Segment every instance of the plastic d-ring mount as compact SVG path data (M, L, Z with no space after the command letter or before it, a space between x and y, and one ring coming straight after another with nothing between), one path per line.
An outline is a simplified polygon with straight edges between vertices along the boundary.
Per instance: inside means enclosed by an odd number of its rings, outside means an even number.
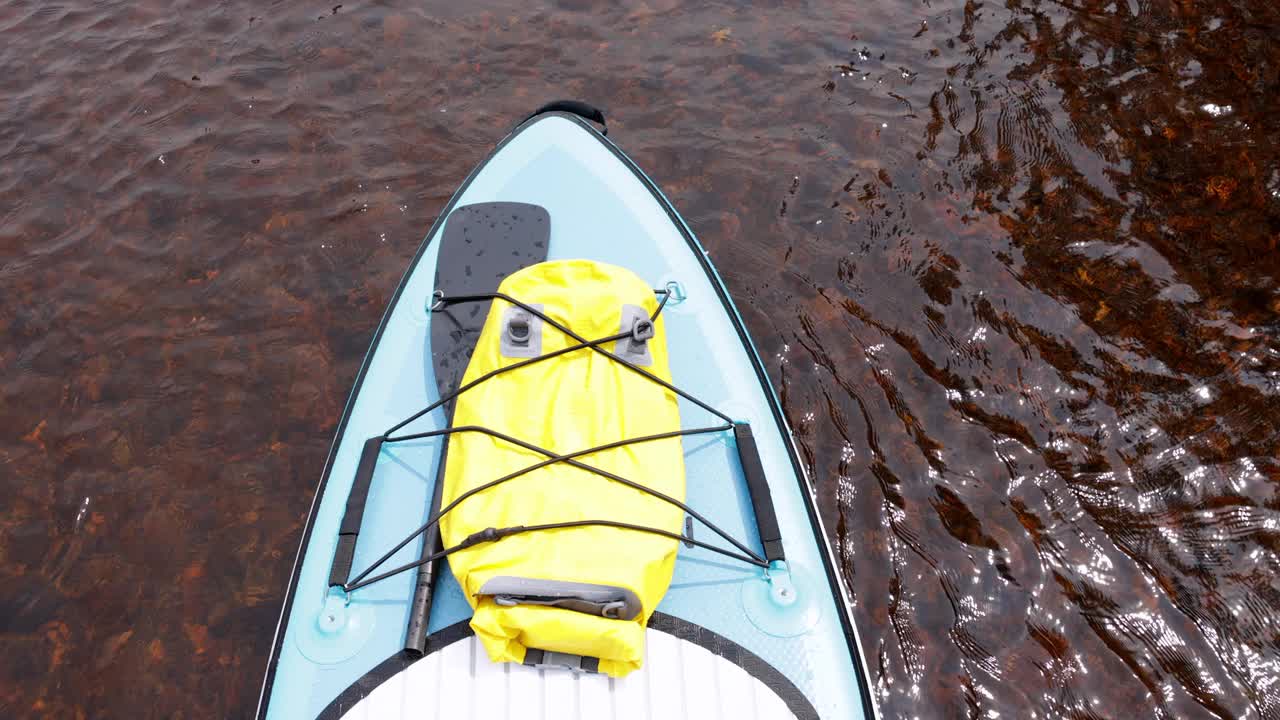
M805 634L814 628L821 616L818 588L808 573L781 560L770 562L768 569L743 581L741 598L745 612L752 624L764 633L777 637L793 637Z
M332 587L328 591L321 606L317 609L314 623L300 625L295 635L297 647L304 657L319 665L329 665L336 664L355 656L372 637L376 616L373 608L368 602L352 601L340 587Z
M687 299L687 295L683 287L679 281L671 280L665 284L664 289L668 296L668 304L673 305L679 305Z

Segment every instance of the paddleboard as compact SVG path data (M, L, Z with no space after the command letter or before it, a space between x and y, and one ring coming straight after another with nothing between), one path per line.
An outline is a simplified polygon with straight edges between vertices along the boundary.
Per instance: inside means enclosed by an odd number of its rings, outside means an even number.
M256 717L270 720L398 718L625 719L878 718L844 582L779 403L741 319L707 253L658 187L607 136L603 113L580 102L548 104L519 124L461 185L417 251L378 328L346 406L307 520L270 655ZM442 548L436 527L414 535L438 508L451 419L450 394L457 389L489 311L490 301L447 305L442 299L493 293L504 278L535 263L582 258L629 269L666 298L661 310L672 384L733 420L732 430L682 437L688 508L743 545L759 563L750 565L707 548L721 539L689 516L668 590L647 623L643 666L622 678L563 663L492 663L469 624L473 612L444 558L423 562ZM709 417L705 408L682 396L678 409L683 426ZM405 442L384 442L390 427L421 437ZM364 581L399 567L408 568L351 590L353 577Z

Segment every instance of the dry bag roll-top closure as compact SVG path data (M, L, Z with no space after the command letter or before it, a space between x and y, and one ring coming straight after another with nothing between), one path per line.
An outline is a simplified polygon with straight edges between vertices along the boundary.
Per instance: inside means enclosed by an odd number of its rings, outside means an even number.
M471 625L493 661L564 665L621 677L642 665L645 625L670 584L679 541L669 537L601 524L517 533L451 554L449 564L474 611ZM480 425L560 454L680 429L676 397L669 390L602 353L583 347L497 375L458 396L453 417L454 426ZM585 260L541 262L510 275L498 290L589 340L625 334L599 347L663 380L671 382L663 324L652 288L627 269ZM557 461L485 490L461 503L440 521L445 546L452 546L489 529L603 519L680 533L684 512L667 501L571 464ZM527 310L497 298L493 303L462 382L467 382L498 369L580 344ZM545 456L488 434L460 432L449 440L442 499L445 504L472 488L546 460ZM686 497L681 440L673 438L616 447L580 456L576 461L621 477L681 501Z

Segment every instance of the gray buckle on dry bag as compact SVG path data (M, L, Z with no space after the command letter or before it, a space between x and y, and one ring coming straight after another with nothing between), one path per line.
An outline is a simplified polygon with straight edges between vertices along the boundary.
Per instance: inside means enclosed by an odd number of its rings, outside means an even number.
M477 592L477 596L492 596L496 604L503 606L530 605L551 606L611 619L631 620L640 614L642 606L638 597L633 591L622 587L575 582L506 576L495 576L487 581Z
M541 318L518 306L509 306L504 309L502 320L502 330L500 340L500 352L504 357L515 358L529 358L541 356L542 327L543 323ZM530 306L542 313L543 307L540 303Z
M541 668L563 668L575 671L594 673L599 673L599 658L589 657L543 650L534 648L527 648L523 665Z
M656 336L654 323L645 309L637 305L623 304L621 311L620 333L628 333L628 336L620 339L615 343L614 354L626 361L638 366L648 366L652 364L652 358L648 346L648 341Z
M654 337L656 333L653 322L647 317L634 320L631 330L631 338L634 343L642 343Z

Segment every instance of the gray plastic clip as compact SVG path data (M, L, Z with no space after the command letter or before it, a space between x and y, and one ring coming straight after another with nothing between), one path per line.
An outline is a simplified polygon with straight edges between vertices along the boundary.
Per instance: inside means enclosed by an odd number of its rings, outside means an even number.
M642 343L654 337L656 333L653 322L646 317L635 319L632 325L631 332L633 342Z
M648 341L656 336L656 328L647 311L638 305L624 304L621 309L620 333L627 333L631 336L619 339L615 344L614 354L635 366L648 366L652 364L652 357L648 347Z
M541 355L542 329L543 322L541 318L518 306L509 306L504 309L502 320L502 333L500 339L500 352L504 357L517 358L533 358ZM542 305L530 305L542 313Z

